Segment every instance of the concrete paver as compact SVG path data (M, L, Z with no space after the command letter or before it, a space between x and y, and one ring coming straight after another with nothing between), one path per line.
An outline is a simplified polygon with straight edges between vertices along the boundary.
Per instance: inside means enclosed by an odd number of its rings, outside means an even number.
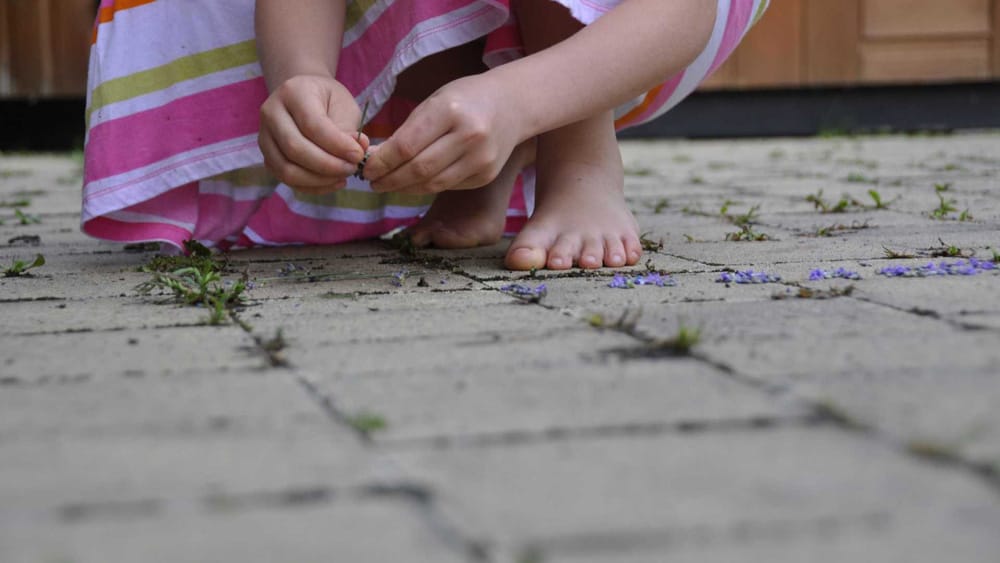
M924 265L943 244L985 260L1000 252L1000 160L994 131L949 136L624 143L627 197L650 246L640 265L619 271L514 273L502 270L503 245L462 251L423 250L410 257L377 240L323 248L292 247L232 253L224 277L255 282L237 311L240 322L207 327L208 311L135 292L150 274L139 271L156 253L88 239L78 232L79 163L67 155L0 156L0 200L40 220L23 225L11 206L0 206L0 269L43 253L48 263L25 277L0 277L0 561L478 561L552 563L686 561L994 561L1000 545L1000 274L897 279L876 275L886 265ZM850 206L847 213L820 213L806 197L819 193L832 204L844 194L870 206L869 189L876 189L890 209ZM669 273L676 286L608 288L614 274L639 275L648 269ZM775 239L761 242L725 241L735 218L756 206L752 229ZM722 271L747 269L780 275L780 283L744 285L716 283ZM937 183L973 220L932 220ZM499 291L511 282L549 288L541 303L523 303ZM691 355L672 355L667 342L683 328L701 330ZM809 281L812 268L857 270L863 279ZM904 260L887 256L886 249L915 255Z

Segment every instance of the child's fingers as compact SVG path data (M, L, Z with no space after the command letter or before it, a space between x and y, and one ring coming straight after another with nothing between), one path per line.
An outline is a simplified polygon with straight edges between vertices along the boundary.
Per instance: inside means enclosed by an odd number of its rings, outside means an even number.
M443 120L434 119L425 112L419 112L415 111L413 115L387 140L379 145L377 149L372 151L365 166L365 178L372 181L378 181L384 177L415 158L448 132L451 126Z
M364 158L364 150L360 145L353 130L356 126L356 118L351 120L353 124L345 130L336 124L332 117L327 114L327 107L317 98L310 96L295 96L286 101L287 110L296 128L302 135L306 139L327 153L342 161L355 166ZM349 135L346 131L353 131Z
M322 175L309 170L290 160L284 153L270 134L260 134L259 143L265 162L265 166L282 182L296 189L320 188L337 184L346 181L346 174L330 175Z
M347 176L353 173L356 165L328 153L304 136L291 115L281 111L272 114L269 118L267 128L281 153L287 160L318 175L333 176ZM361 151L355 140L354 145L356 150Z
M420 152L416 157L407 161L380 178L371 182L372 189L377 192L392 192L404 190L416 186L426 186L428 190L443 191L451 186L437 184L428 185L444 171L453 165L463 157L464 148L460 145L456 146L456 139L454 135L445 135ZM369 161L381 155L384 149L385 142L378 149L371 154ZM364 173L368 178L368 163Z

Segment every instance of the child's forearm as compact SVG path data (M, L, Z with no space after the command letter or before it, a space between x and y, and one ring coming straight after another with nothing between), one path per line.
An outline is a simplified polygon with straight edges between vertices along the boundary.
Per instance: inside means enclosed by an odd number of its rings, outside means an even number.
M717 4L715 0L625 0L614 9L561 43L534 55L496 69L503 81L514 81L523 99L517 101L527 138L608 110L651 88L665 79L680 72L698 56L711 37Z
M346 6L346 0L256 0L255 22L259 56L269 90L272 91L291 77L305 74L335 77L343 36Z

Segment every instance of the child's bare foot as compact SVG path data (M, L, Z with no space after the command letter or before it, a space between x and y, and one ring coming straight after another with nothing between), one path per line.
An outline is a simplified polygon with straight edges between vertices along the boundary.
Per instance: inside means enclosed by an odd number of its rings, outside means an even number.
M535 211L525 227L512 243L506 255L505 265L512 270L529 270L534 268L567 269L576 264L583 268L618 267L637 263L642 253L637 224L626 204L623 191L624 175L620 154L614 132L612 115L608 113L539 136L536 162L537 178Z
M430 208L417 224L406 230L414 245L454 249L496 244L502 237L506 221L506 212L516 178L523 168L531 164L534 158L535 146L533 139L518 146L493 182L479 189L446 191L439 194Z

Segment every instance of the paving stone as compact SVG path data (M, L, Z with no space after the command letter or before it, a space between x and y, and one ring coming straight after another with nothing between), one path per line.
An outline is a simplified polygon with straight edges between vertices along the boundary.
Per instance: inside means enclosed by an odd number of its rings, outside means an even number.
M514 554L533 548L558 559L559 551L624 551L644 538L678 537L678 541L653 545L663 560L671 560L676 551L696 550L710 560L717 544L759 544L775 553L807 541L817 551L832 543L848 553L867 548L879 560L939 561L951 555L963 561L992 561L1000 544L995 532L1000 523L1000 504L994 490L972 475L929 464L915 464L898 450L836 430L787 428L755 432L624 437L549 443L531 443L510 447L462 448L397 454L403 465L426 481L449 491L450 508L471 526L491 531Z
M317 379L320 386L346 412L376 412L388 419L388 429L378 432L375 440L389 444L412 439L444 438L453 439L501 439L506 434L559 432L601 432L628 427L655 428L675 424L738 420L795 418L805 416L805 411L797 405L776 399L728 378L724 373L701 362L682 358L671 362L641 361L624 362L611 355L585 362L569 360L560 368L543 370L528 368L499 373L489 370L439 373L413 371L404 377L385 375L359 377L349 374L331 374Z
M206 561L229 561L270 563L277 561L315 562L340 561L395 561L443 563L468 561L459 550L442 540L411 506L396 500L314 499L304 495L299 506L279 506L220 513L202 509L198 512L178 510L163 516L146 516L140 511L137 515L122 514L115 519L64 523L0 531L0 558L9 563L32 563L40 561L70 561L84 563L139 561L154 563L198 563ZM159 505L151 504L149 511L160 512Z
M158 499L318 485L353 486L367 481L375 461L345 426L333 424L318 404L287 372L229 375L209 370L180 376L112 379L55 386L5 387L0 404L0 519L12 518L20 511L50 511L74 504Z

